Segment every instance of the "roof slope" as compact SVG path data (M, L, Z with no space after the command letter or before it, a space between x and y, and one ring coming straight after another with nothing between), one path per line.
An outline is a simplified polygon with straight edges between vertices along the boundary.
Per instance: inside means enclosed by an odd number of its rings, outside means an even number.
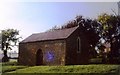
M63 39L64 39L71 35L78 27L79 26L71 28L66 29L58 30L47 32L41 33L33 34L27 38L22 41L21 43L30 42L41 41L50 40Z

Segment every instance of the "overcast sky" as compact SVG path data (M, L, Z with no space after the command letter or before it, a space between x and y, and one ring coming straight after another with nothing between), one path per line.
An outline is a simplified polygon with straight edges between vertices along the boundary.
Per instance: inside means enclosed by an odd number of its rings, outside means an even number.
M117 2L6 2L2 3L0 3L0 30L6 29L8 28L12 28L20 30L20 36L24 37L23 38L23 39L27 37L33 33L36 33L43 32L51 28L56 25L60 26L66 23L70 20L74 19L76 15L83 15L84 17L95 18L100 14L103 13L113 13L112 9L113 10L117 13L118 11Z

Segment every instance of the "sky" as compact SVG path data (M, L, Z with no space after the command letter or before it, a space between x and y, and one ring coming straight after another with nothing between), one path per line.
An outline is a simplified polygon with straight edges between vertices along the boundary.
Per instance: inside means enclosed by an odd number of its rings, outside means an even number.
M12 28L16 29L20 31L20 35L23 39L20 40L22 40L29 36L34 33L38 33L47 31L48 30L56 25L59 26L63 25L69 21L75 19L76 15L81 15L87 18L89 18L88 17L93 19L95 18L102 13L105 13L114 14L112 10L114 10L117 14L118 12L118 7L117 2L30 2L26 1L28 2L0 2L0 30L6 29L8 28Z

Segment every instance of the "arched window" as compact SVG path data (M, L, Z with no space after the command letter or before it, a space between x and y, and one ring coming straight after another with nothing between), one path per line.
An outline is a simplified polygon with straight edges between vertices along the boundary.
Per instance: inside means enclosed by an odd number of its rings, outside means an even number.
M77 53L81 53L81 40L79 36L77 39Z

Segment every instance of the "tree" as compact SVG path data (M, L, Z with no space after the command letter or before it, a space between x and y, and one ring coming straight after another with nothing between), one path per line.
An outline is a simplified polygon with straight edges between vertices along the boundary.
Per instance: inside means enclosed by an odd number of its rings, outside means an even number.
M98 20L100 24L101 25L97 28L99 28L98 31L100 38L102 38L105 42L104 43L108 42L109 44L110 42L111 48L110 46L111 51L107 53L104 53L107 55L104 55L108 57L106 58L109 58L112 62L113 60L112 59L116 57L118 57L119 53L118 55L118 50L120 49L119 45L120 43L119 39L120 41L120 16L116 15L110 15L105 13L103 14L102 14L98 16Z
M61 28L59 27L55 25L55 26L45 32L51 32L52 31L59 30Z
M2 30L1 34L2 40L1 39L2 43L1 41L2 46L2 50L4 54L4 56L2 60L3 62L7 62L9 59L7 55L7 50L10 50L8 49L12 50L11 46L10 48L12 41L16 46L16 44L18 41L19 37L16 36L19 35L19 31L15 29L5 29L7 30Z

